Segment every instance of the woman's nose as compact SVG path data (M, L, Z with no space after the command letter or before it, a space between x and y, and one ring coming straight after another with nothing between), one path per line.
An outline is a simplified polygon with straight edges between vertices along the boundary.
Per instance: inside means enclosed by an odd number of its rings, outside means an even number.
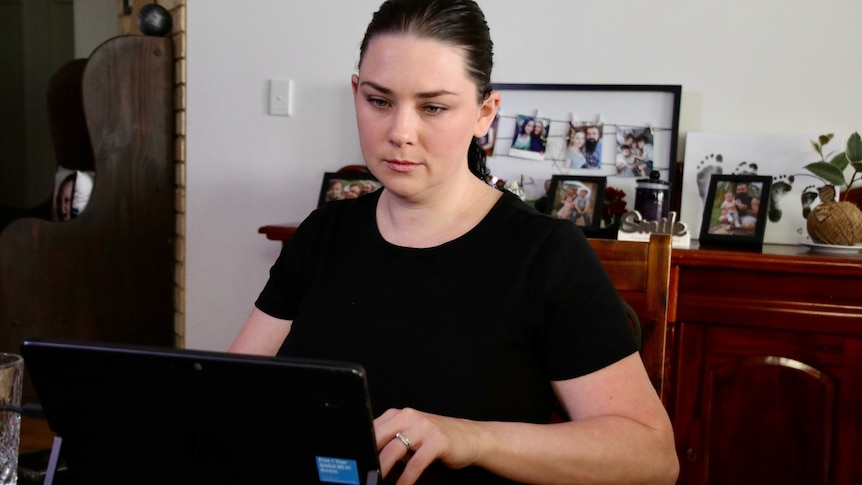
M416 125L413 113L408 110L401 109L394 112L389 134L389 141L396 146L412 143L415 139L415 133Z

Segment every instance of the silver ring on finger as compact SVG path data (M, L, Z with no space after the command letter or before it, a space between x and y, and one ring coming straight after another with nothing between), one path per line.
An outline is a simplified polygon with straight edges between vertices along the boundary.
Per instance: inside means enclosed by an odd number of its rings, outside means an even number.
M405 446L408 453L412 451L411 443L409 439L406 436L399 432L395 434L395 438L399 439Z

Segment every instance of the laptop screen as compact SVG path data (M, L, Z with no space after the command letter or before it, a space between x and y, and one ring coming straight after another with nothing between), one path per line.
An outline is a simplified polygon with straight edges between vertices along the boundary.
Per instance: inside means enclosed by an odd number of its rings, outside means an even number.
M23 342L21 350L32 383L51 429L62 438L62 454L72 475L78 484L300 483L305 484L374 484L379 474L372 415L364 370L356 364L241 355L216 352L59 340L33 339Z

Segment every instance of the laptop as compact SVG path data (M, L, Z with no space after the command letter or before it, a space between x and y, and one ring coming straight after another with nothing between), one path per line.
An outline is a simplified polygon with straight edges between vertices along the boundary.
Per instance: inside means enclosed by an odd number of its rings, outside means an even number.
M351 363L252 356L206 351L49 339L29 339L20 346L26 367L48 423L59 439L62 455L76 485L127 484L331 484L374 485L380 481L372 414L365 373L361 367Z

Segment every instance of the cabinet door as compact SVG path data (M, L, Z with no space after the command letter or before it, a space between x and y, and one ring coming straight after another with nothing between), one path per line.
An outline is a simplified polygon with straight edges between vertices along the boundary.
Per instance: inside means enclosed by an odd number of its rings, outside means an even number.
M763 484L772 483L809 485L862 483L862 472L857 462L862 446L862 422L858 416L862 407L862 340L830 335L693 324L682 324L680 328L680 347L674 423L681 464L680 484Z

